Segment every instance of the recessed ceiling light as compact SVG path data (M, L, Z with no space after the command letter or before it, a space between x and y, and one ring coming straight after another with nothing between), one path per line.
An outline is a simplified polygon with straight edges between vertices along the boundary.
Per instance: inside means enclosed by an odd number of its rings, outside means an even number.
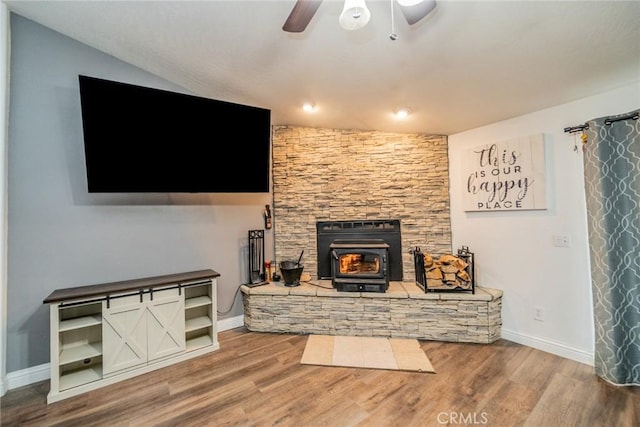
M394 114L397 119L406 119L410 113L410 109L405 107L401 108L400 108L394 111Z
M306 102L308 103L304 103L302 107L305 112L315 112L317 109L316 105L314 103Z

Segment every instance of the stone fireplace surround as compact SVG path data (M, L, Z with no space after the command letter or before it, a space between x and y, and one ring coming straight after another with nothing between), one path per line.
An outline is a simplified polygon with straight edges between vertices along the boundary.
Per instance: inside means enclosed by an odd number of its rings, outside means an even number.
M283 126L274 126L272 139L273 187L273 232L275 261L295 260L304 249L304 272L317 279L317 257L316 224L320 221L333 221L399 219L401 224L403 281L415 276L413 255L408 251L417 245L430 254L452 253L449 206L448 152L446 136Z
M416 246L431 254L452 253L449 208L448 154L446 136L279 126L274 126L272 139L274 252L276 262L297 258L302 249L306 255L303 261L306 272L315 280L291 288L275 283L253 288L242 285L245 325L249 330L266 332L315 333L370 336L407 337L459 342L490 343L500 339L502 291L478 286L475 293L426 293L416 285L413 256L409 251ZM332 288L331 281L317 279L317 257L316 224L321 221L376 220L397 217L401 223L403 281L390 282L388 292L339 292Z

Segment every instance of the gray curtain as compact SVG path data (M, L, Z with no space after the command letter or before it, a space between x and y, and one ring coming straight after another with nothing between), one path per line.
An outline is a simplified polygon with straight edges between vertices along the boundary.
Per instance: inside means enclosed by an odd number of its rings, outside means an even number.
M584 165L595 325L595 374L614 384L621 385L640 385L640 122L637 111L589 121L585 132L588 138L584 146Z

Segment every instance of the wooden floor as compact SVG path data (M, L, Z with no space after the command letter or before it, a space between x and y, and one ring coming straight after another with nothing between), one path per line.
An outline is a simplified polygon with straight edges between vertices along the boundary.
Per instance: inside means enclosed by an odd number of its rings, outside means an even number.
M421 345L436 370L436 374L303 365L299 363L308 336L249 332L244 327L219 333L220 351L52 404L45 404L50 382L46 381L9 391L1 400L0 425L5 426L305 426L419 426L465 425L550 427L557 426L597 427L640 427L640 387L615 387L596 377L592 367L504 340L488 345L421 341Z

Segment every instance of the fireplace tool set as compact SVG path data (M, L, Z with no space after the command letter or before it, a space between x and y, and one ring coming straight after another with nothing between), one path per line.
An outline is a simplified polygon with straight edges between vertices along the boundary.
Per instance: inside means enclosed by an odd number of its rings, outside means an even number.
M249 281L246 285L250 287L269 283L266 280L266 271L264 261L264 230L249 230L248 235L248 265Z
M248 235L248 264L249 282L246 286L253 287L268 284L271 280L278 281L282 278L274 270L276 264L265 260L264 230L249 230ZM302 273L304 266L301 262L304 251L303 249L297 260L289 260L280 262L279 267L285 286L299 286Z

